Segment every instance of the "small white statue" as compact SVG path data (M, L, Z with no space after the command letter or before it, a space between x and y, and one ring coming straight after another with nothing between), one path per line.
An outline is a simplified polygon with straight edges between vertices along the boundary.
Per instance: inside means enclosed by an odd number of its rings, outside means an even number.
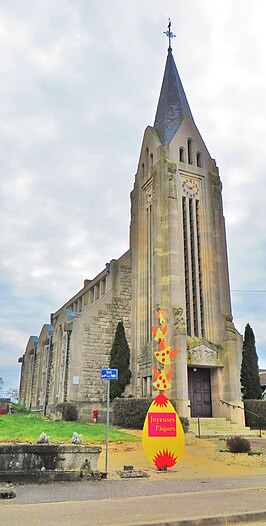
M42 432L36 441L36 444L48 444L50 443L49 439L51 438L48 436L43 432Z
M73 433L72 442L74 444L82 444L82 434L79 434L76 432Z

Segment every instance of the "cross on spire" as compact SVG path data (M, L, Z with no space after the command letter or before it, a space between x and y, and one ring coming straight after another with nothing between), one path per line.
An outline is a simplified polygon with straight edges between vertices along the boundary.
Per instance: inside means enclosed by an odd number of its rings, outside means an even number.
M164 31L164 33L169 39L169 44L168 51L172 52L171 43L171 39L175 37L176 37L171 30L171 21L169 17L169 22L167 27L168 27L167 31Z

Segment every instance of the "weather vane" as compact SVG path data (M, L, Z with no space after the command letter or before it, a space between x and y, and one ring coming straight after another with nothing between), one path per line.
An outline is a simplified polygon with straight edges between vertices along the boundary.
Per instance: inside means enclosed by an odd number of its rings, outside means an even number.
M169 46L168 51L171 51L172 50L171 45L171 39L175 37L176 37L171 30L171 21L169 17L168 29L167 31L164 31L164 33L169 39Z

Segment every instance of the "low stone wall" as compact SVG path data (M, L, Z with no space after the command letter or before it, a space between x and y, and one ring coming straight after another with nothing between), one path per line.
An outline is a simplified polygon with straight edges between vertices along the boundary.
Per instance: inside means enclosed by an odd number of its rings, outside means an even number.
M79 480L83 465L89 462L93 471L97 471L97 464L102 448L79 445L37 444L39 445L23 444L2 444L0 447L0 481L37 481L42 482L55 480Z

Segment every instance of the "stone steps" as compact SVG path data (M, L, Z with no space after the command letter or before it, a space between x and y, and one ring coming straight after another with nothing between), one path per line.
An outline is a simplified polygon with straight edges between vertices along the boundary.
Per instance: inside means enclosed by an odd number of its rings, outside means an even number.
M239 435L248 437L249 436L257 436L258 432L247 427L240 426L236 423L232 423L224 418L200 418L200 435L205 438L224 437ZM198 418L190 418L190 430L197 435L199 434L198 427Z

